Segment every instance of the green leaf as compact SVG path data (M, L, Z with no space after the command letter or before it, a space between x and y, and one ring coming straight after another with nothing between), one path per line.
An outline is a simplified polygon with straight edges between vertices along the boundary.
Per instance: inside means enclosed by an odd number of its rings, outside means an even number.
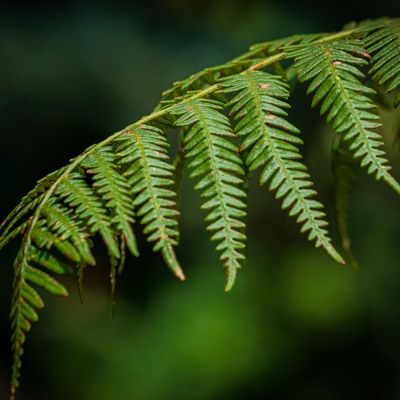
M22 285L22 297L28 301L33 307L38 308L42 308L44 307L44 303L42 299L35 289L33 289L30 285L25 282Z
M62 296L67 296L68 292L64 286L59 283L48 274L36 268L30 266L26 266L25 271L25 279L37 285L42 287L52 294Z
M93 186L111 213L111 222L116 230L121 234L124 239L127 246L133 255L139 256L136 239L131 226L134 222L134 211L133 200L131 196L129 184L126 178L121 172L117 164L117 158L111 146L105 146L94 152L87 158L83 161L83 167L87 169L87 173L93 176Z
M74 272L78 275L79 291L82 298L84 270L96 262L92 250L95 236L101 236L111 259L110 281L113 310L117 276L124 267L126 246L134 256L138 251L133 226L137 217L154 251L161 253L166 263L180 279L185 279L175 253L179 237L177 195L183 170L187 165L203 200L202 208L207 210L206 222L228 275L226 290L232 287L238 270L245 261L246 226L245 222L247 189L252 171L260 170L260 184L267 184L291 216L295 216L310 239L323 248L337 261L344 262L332 245L322 204L317 200L307 168L302 161L300 132L288 121L287 114L289 94L287 80L293 90L299 80L310 82L308 92L313 94L313 106L320 104L321 110L335 131L340 146L334 149L333 159L336 199L336 217L343 247L348 258L352 259L347 218L349 193L354 181L354 157L377 178L383 180L400 194L400 186L390 173L378 128L382 125L376 110L378 103L374 91L365 84L363 70L371 66L371 77L387 91L399 91L399 19L384 18L350 25L341 32L293 36L256 45L247 52L222 65L205 69L175 84L165 92L155 111L126 128L89 147L66 166L43 178L20 202L0 226L0 250L14 238L22 236L21 244L14 263L14 280L11 305L12 345L13 355L10 400L14 400L20 376L21 362L26 336L44 304L36 286L58 295L67 295L66 288L52 276ZM168 154L167 129L182 135L176 162L172 165ZM400 103L399 92L386 97L394 100L395 107ZM235 121L234 130L227 115L228 108Z
M308 93L314 93L312 105L314 106L321 102L321 114L327 113L327 120L335 131L342 135L354 157L360 160L361 166L367 168L368 174L374 174L377 180L382 179L400 195L400 185L390 174L390 168L384 152L381 135L375 130L381 126L380 118L375 111L376 107L369 96L375 94L374 90L364 85L361 81L364 75L359 68L368 65L366 50L362 46L362 42L353 40L328 43L318 43L294 47L289 53L289 57L295 57L298 76L301 81L310 81Z
M21 359L23 352L23 348L26 338L25 333L30 331L32 322L38 321L38 315L36 311L44 306L42 298L32 286L34 284L43 288L54 295L64 296L68 295L67 289L48 274L29 264L26 256L24 252L26 248L29 254L33 254L34 250L30 248L29 237L25 234L22 245L14 264L15 277L13 289L12 301L12 305L10 314L12 330L12 344L13 358L12 367L11 386L10 391L12 399L15 395L16 389L19 385L19 381L21 364Z
M192 170L191 177L200 178L195 188L202 191L203 203L201 208L209 210L206 220L208 224L207 229L213 232L211 239L221 242L217 245L217 250L222 252L220 258L227 269L227 279L226 290L230 290L234 283L238 269L244 259L243 250L245 246L245 236L241 231L246 227L242 220L246 213L246 194L242 188L244 171L237 147L231 140L234 136L228 118L221 113L222 104L217 101L198 99L177 107L172 112L180 117L175 125L188 128L184 136L184 149L186 158L190 160L188 165Z
M227 78L222 81L225 93L236 93L230 103L232 113L236 121L235 130L242 139L242 150L247 150L246 163L250 171L261 168L260 185L270 182L269 189L276 192L276 199L282 199L282 208L288 210L290 216L297 216L297 222L302 224L301 232L309 231L308 238L315 241L317 247L322 246L337 262L344 263L343 259L333 247L326 227L328 223L324 220L325 215L322 211L322 204L313 199L317 194L315 190L311 189L312 184L306 166L299 161L301 155L297 146L303 142L298 136L299 130L286 120L288 105L286 101L289 96L288 87L280 77L262 71L253 71Z
M365 43L368 51L372 56L372 68L369 70L372 76L379 84L385 86L387 93L400 87L400 20L382 20L380 23L376 24L376 29L372 30L366 38Z
M70 176L59 185L57 189L57 193L70 207L74 209L74 214L78 215L80 219L85 221L92 235L99 231L110 254L119 259L119 252L115 234L112 228L110 216L108 215L101 198L88 186L83 173L77 171L70 174Z
M20 219L33 210L34 210L43 198L44 194L54 182L58 176L62 173L65 168L64 167L50 174L38 181L37 185L26 195L22 199L18 205L9 214L0 226L1 237L4 237L8 235L14 227L20 220Z
M184 275L176 256L174 248L178 243L179 234L177 218L179 214L176 208L176 194L173 188L175 182L172 180L174 168L171 163L167 151L168 144L163 131L158 128L147 125L143 125L137 128L127 129L120 138L117 151L120 158L120 163L125 169L124 175L127 179L133 199L133 204L137 209L137 216L141 218L144 233L148 236L148 241L154 242L153 250L161 253L166 263L179 279L184 280Z
M86 230L81 220L74 214L74 210L67 207L60 202L59 199L53 198L42 208L42 216L46 219L47 227L63 241L69 240L74 246L79 254L79 256L75 257L74 261L78 262L82 261L90 265L95 265L95 260L90 249L89 234Z
M5 234L5 236L0 238L0 250L7 245L10 241L18 236L23 234L29 226L31 221L27 220L21 224Z
M32 232L32 238L38 247L48 250L55 248L62 254L67 258L74 262L80 262L80 256L78 252L74 246L68 241L59 237L48 230L45 224L45 220L40 220L37 225Z
M58 274L67 274L72 273L73 270L66 264L51 254L47 251L35 248L34 246L30 246L30 255L29 260L37 264L51 272Z

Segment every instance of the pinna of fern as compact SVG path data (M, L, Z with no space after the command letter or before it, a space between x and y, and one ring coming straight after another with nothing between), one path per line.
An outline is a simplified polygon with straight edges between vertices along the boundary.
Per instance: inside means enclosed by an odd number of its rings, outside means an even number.
M302 160L300 131L289 121L290 95L289 84L296 80L308 83L308 92L313 94L312 106L318 105L334 131L339 145L334 147L332 158L336 196L336 215L338 230L346 258L353 261L347 221L349 195L354 179L354 166L356 161L378 180L383 180L400 195L400 186L391 173L380 130L381 122L367 75L387 92L400 91L400 27L398 19L382 19L363 23L350 29L331 34L299 35L253 46L250 51L221 66L206 69L176 84L163 95L160 103L153 113L88 149L66 166L43 178L21 201L0 226L0 250L12 239L21 237L21 244L15 260L11 316L13 357L10 399L14 399L19 380L25 338L44 303L38 287L56 295L67 296L67 289L56 279L59 274L77 274L80 283L86 267L95 265L94 237L101 238L110 258L110 286L114 295L117 273L123 268L126 248L135 257L140 256L135 234L140 227L155 251L160 253L167 265L180 280L186 279L175 251L179 242L177 191L182 168L191 170L190 177L196 179L195 188L204 200L201 207L207 212L205 220L227 273L226 290L232 289L238 271L245 262L247 195L248 171L259 171L259 185L266 185L282 203L282 208L301 225L301 229L316 246L322 248L337 262L344 263L343 258L334 247L322 203L318 201L309 170ZM178 162L170 162L167 137L170 132L179 134L183 141Z
M400 24L398 19L394 20L383 19L376 24L370 35L367 36L365 40L365 44L368 51L372 56L372 66L370 70L373 79L377 80L380 85L383 85L387 92L400 88L400 66L399 62L400 56Z
M223 80L224 91L237 93L228 105L232 105L231 112L236 120L235 130L242 138L242 149L247 151L245 161L251 171L262 167L260 185L270 181L270 191L276 191L276 198L282 199L282 209L289 209L289 216L297 216L297 222L302 224L302 232L309 231L308 240L315 240L317 247L322 246L338 263L344 263L343 259L333 247L326 228L328 224L324 219L325 215L322 204L314 199L316 191L311 189L312 183L306 166L299 161L301 155L297 146L303 142L298 136L299 130L286 120L288 104L285 100L289 97L288 87L280 77L260 71L250 71Z
M242 188L244 171L242 167L242 161L238 154L237 146L227 139L234 137L228 118L221 111L224 107L220 102L213 100L197 99L175 107L172 112L181 117L174 123L178 126L189 127L184 137L185 147L185 156L191 160L188 166L193 169L191 176L201 178L195 186L196 190L202 190L202 196L208 200L202 204L202 208L210 211L206 218L209 223L207 229L215 232L211 239L221 241L217 246L217 250L222 251L221 258L227 270L227 281L226 290L230 290L234 282L238 270L244 257L243 252L245 236L240 230L246 226L242 220L246 213L245 192Z
M305 46L301 45L289 49L288 54L296 59L296 68L300 81L311 81L308 88L308 93L314 93L312 107L321 104L321 114L327 114L326 118L336 132L342 135L345 141L349 143L349 149L355 158L360 159L361 166L366 167L369 174L374 174L378 180L382 179L400 195L400 184L392 177L383 146L383 139L376 129L382 126L379 115L375 111L377 107L372 101L371 96L375 95L375 91L360 80L365 77L360 68L368 65L368 54L360 40L346 40L341 42L323 43L317 43Z

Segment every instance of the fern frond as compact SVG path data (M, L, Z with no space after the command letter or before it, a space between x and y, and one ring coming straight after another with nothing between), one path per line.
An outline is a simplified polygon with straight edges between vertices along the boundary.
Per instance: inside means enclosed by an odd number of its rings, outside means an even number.
M241 187L244 173L241 160L238 154L238 148L228 138L234 137L228 118L221 112L223 105L216 100L197 99L176 107L172 112L181 117L176 122L177 126L188 127L185 137L185 157L190 159L191 177L200 179L194 188L202 191L202 197L206 199L201 208L210 211L206 218L208 225L207 229L214 232L211 239L221 242L216 246L217 250L222 252L220 258L227 270L227 278L226 291L230 290L234 284L237 272L244 258L243 252L245 236L241 231L245 226L242 219L246 214L245 193Z
M34 246L31 246L29 250L29 256L28 258L30 262L33 262L45 269L56 274L60 274L61 275L65 274L69 274L73 272L72 268L63 260L55 256L48 251Z
M31 221L27 220L22 223L16 227L14 227L8 231L8 229L4 236L0 238L0 250L7 246L10 241L23 234L29 226Z
M23 243L14 263L14 279L11 314L10 312L11 326L13 331L11 340L13 355L10 397L14 398L16 390L19 384L21 361L26 335L31 329L31 323L38 320L37 310L43 307L44 303L41 297L33 285L38 286L55 295L66 296L68 295L66 288L58 282L47 273L39 269L34 263L45 267L55 273L65 273L67 270L61 267L57 269L58 263L56 259L49 260L43 258L43 253L39 253L29 242L29 237L25 235ZM28 257L24 252L28 248Z
M80 220L84 220L89 231L93 235L99 231L110 254L119 259L119 252L116 237L111 225L111 218L107 213L101 198L88 186L84 172L77 171L70 174L69 178L62 182L58 187L56 193L68 206L74 210L74 214L78 216Z
M332 159L332 168L334 179L335 201L335 214L336 224L342 247L348 259L354 267L358 269L358 264L353 254L351 244L348 222L349 198L355 182L357 180L356 161L348 150L341 137L336 137L332 147L333 156Z
M79 291L82 298L82 282L85 265L95 265L95 260L91 252L91 238L98 233L103 239L111 259L111 270L110 274L112 298L115 294L116 273L122 271L125 255L125 243L134 255L138 254L135 237L131 225L134 221L134 207L139 206L138 214L145 225L144 232L149 235L149 240L156 242L154 250L161 251L167 263L180 279L184 278L173 250L178 236L174 198L176 193L167 187L174 183L169 177L174 169L167 161L168 157L165 150L167 143L161 131L150 126L133 131L129 130L116 133L99 145L91 146L80 156L72 160L70 165L45 178L26 196L3 224L3 236L0 241L0 248L13 238L22 234L23 238L20 250L15 262L15 275L11 316L13 333L12 337L13 359L10 399L14 398L19 381L21 361L26 332L30 330L31 322L38 320L37 310L27 303L28 299L36 300L36 306L44 304L32 287L31 283L41 286L52 294L67 295L66 290L50 274L62 274L74 272L63 259L76 264L79 280ZM118 144L123 154L115 154L112 144ZM127 134L134 139L133 143L128 139Z
M247 176L244 171L260 170L260 184L269 183L269 187L282 202L282 207L302 225L301 231L339 262L344 262L331 243L322 204L316 200L308 170L301 160L299 131L287 119L289 91L285 79L294 87L298 79L310 82L308 93L314 93L313 105L321 104L321 114L325 113L340 142L334 153L333 167L335 178L337 223L345 253L352 259L347 222L348 196L354 180L352 155L378 179L382 179L400 194L400 186L389 172L390 168L382 148L382 139L376 130L381 124L377 114L375 92L363 83L362 69L368 67L370 57L364 46L372 55L372 77L388 91L399 90L399 20L385 19L349 25L343 32L299 35L253 46L249 51L222 65L205 69L177 83L164 93L155 111L119 132L88 148L66 166L42 179L22 200L0 226L0 250L12 239L22 235L22 241L14 265L14 278L11 313L13 358L10 400L14 400L18 384L25 336L44 304L37 286L53 294L66 296L66 290L53 275L76 273L78 277L79 291L82 298L84 270L96 262L92 250L94 236L101 236L110 257L111 266L109 274L113 307L118 273L123 271L126 246L133 255L139 255L133 225L139 218L144 232L156 252L160 252L171 270L183 281L184 276L175 253L179 238L177 197L182 169L191 168L191 177L199 179L195 187L204 199L202 206L207 212L206 221L228 275L226 291L232 287L238 270L245 260ZM169 159L166 132L170 129L182 133L183 144L173 165ZM236 122L234 131L225 112L228 107ZM399 92L392 94L396 104L400 102ZM236 133L242 141L238 149Z
M42 219L37 224L32 230L31 235L32 240L37 246L46 250L50 250L55 249L59 251L65 257L73 262L79 263L81 259L80 255L76 248L72 244L71 242L62 238L50 230L46 225L46 221ZM31 249L29 248L28 255Z
M69 240L75 247L80 255L79 261L83 261L86 264L95 265L95 259L91 252L89 238L90 236L83 226L83 222L76 217L73 210L53 198L47 204L43 206L41 214L47 220L47 224L50 230L54 232L63 240Z
M368 51L372 56L372 67L370 70L373 79L377 80L379 84L384 86L387 92L389 92L400 87L400 20L383 20L382 22L377 24L375 29L366 37L365 42Z
M311 81L308 88L308 93L314 93L312 107L321 103L321 114L327 113L327 119L336 133L342 134L354 157L360 159L361 166L366 167L369 174L374 174L377 180L382 179L400 195L400 185L389 172L390 168L383 149L383 141L376 129L381 126L380 118L375 111L376 107L370 97L376 93L360 81L365 77L359 68L368 65L368 56L360 41L341 41L330 43L314 43L309 45L294 47L289 52L289 56L295 58L298 75L301 81Z
M66 168L61 168L38 181L36 186L29 192L24 196L20 202L9 214L0 226L0 241L10 233L18 222L25 216L35 209L42 199L46 191L63 171Z
M283 200L282 208L290 210L288 215L297 216L297 222L302 223L302 232L309 232L308 238L315 241L317 247L321 246L337 261L343 263L342 258L333 247L326 228L328 224L324 219L325 215L321 210L323 205L312 198L318 193L309 187L312 185L306 166L298 161L302 157L297 147L302 141L296 135L300 132L293 125L286 121L287 112L285 111L289 106L286 101L289 96L287 86L280 77L262 71L252 71L223 80L224 91L228 93L233 92L237 93L230 103L232 107L231 112L237 122L235 128L238 135L242 137L242 150L248 150L246 161L250 171L262 168L260 179L261 186L270 180L270 190L276 191L276 198Z
M93 176L93 186L106 204L105 204L111 215L111 223L115 230L120 233L131 253L137 257L139 254L135 236L131 226L134 222L134 207L130 192L130 187L126 178L118 169L116 157L111 146L105 146L96 151L91 153L84 161L81 165L86 169L86 173Z
M167 151L168 144L164 132L157 128L149 125L143 125L137 128L127 129L119 139L120 143L117 150L120 158L120 163L127 166L125 173L134 199L133 206L138 207L137 216L141 217L141 222L144 227L144 233L148 236L148 240L155 243L153 248L156 252L160 251L166 263L181 281L185 278L176 256L174 248L178 243L179 233L177 228L178 224L176 218L179 214L176 208L176 194L173 188L174 183L172 179L174 168L170 163Z

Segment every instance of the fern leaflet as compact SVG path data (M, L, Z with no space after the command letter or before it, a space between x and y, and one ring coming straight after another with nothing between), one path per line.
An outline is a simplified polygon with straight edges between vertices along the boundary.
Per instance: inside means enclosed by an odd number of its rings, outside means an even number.
M372 54L372 68L370 69L373 79L376 79L380 85L384 85L387 91L389 92L400 87L400 20L395 20L389 21L385 20L377 24L377 29L372 31L366 38L365 41L368 51L368 52Z
M198 99L176 107L172 112L181 116L176 122L176 126L189 127L185 135L185 157L191 160L188 166L193 169L191 177L201 178L194 188L202 191L202 197L208 199L203 203L202 208L210 211L206 218L208 225L207 229L215 232L210 240L220 241L216 249L223 252L220 257L227 269L227 279L226 290L230 290L234 283L237 272L244 257L242 250L245 246L245 236L240 230L246 226L241 220L246 214L245 210L246 206L245 202L246 194L242 188L244 171L237 147L228 139L235 136L231 129L228 118L221 112L223 105L215 100Z
M82 165L86 170L86 174L93 174L93 186L106 203L106 207L112 212L110 221L116 231L120 233L129 249L133 255L138 256L139 254L135 237L131 225L134 221L134 207L130 192L130 187L128 181L120 172L116 163L116 159L111 146L104 146L86 158Z
M119 251L116 238L111 226L111 220L105 209L101 198L91 189L86 181L86 175L81 171L76 171L70 175L68 179L63 182L59 185L56 193L70 208L74 209L74 212L80 219L85 221L89 231L93 235L99 232L110 254L119 259Z
M306 166L298 161L302 157L296 145L303 143L296 135L300 131L284 119L287 115L286 110L289 106L285 101L289 96L287 86L279 77L265 72L253 71L223 79L225 93L237 92L229 104L233 106L231 111L236 121L235 131L243 138L242 149L248 151L246 162L250 171L261 168L260 185L270 181L270 190L276 191L276 198L282 198L282 208L290 210L288 215L297 216L297 222L303 224L301 231L305 232L309 231L308 240L315 240L317 247L322 246L336 261L343 263L342 259L332 245L326 229L327 223L324 219L325 215L322 211L322 204L312 198L316 196L316 191L310 188L312 184Z
M161 251L165 261L170 268L183 281L184 275L176 256L174 248L178 244L179 233L177 227L176 193L173 189L174 182L172 179L174 168L169 162L169 157L166 150L168 146L164 133L158 128L148 125L125 131L118 140L120 142L117 150L121 164L127 166L125 173L129 183L134 200L133 205L138 208L137 215L141 217L141 222L144 226L144 233L148 235L148 241L155 242L153 251Z
M379 116L373 111L376 107L369 96L374 95L375 91L362 83L360 79L364 78L364 74L360 71L360 67L368 65L367 54L359 40L328 43L316 43L308 45L293 47L289 52L289 57L295 57L298 76L301 81L311 81L308 88L308 93L314 93L312 107L321 102L321 114L327 113L327 120L336 132L343 135L345 141L349 143L349 148L355 158L359 158L362 166L368 168L368 173L375 175L378 180L382 179L400 195L400 185L389 172L390 168L383 149L381 135L375 131L381 125Z

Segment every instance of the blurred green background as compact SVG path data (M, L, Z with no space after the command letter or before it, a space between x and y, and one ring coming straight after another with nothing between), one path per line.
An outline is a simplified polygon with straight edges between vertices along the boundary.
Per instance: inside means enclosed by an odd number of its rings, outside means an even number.
M351 201L351 227L355 250L361 265L360 272L336 266L322 251L313 249L265 188L258 188L255 179L250 188L248 260L232 293L224 294L224 272L205 231L198 198L186 176L182 193L181 244L179 251L188 279L184 284L177 281L141 237L141 259L130 258L119 284L116 317L111 319L107 260L101 252L99 266L87 272L84 305L79 302L75 281L67 281L72 293L68 301L47 296L47 305L27 341L20 400L67 400L270 399L289 400L400 399L400 223L398 199L389 189L362 174ZM208 66L223 62L245 51L250 44L297 33L338 30L348 21L371 17L400 15L398 0L374 2L274 1L195 1L173 0L153 2L69 2L50 5L5 3L0 14L0 57L1 191L0 214L3 218L38 178L59 167L93 143L150 112L157 103L161 92L175 81ZM305 142L304 152L331 220L333 195L329 156L332 134L314 110L310 112L303 88L297 88L291 118L302 129ZM1 255L0 304L0 399L6 398L10 359L8 317L12 276L12 261L16 248L16 243ZM400 174L400 157L397 150L389 152L398 178ZM393 139L391 118L386 140L389 147Z

